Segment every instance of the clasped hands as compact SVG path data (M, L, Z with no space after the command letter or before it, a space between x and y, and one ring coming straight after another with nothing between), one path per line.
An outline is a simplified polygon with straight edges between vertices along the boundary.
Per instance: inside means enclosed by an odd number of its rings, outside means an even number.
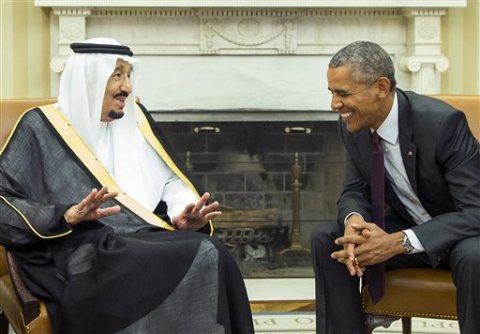
M402 252L401 240L403 233L399 232L388 234L374 223L366 222L359 215L352 215L348 220L345 226L345 231L343 236L336 239L335 244L343 246L343 249L332 253L331 257L341 263L346 265L347 269L352 276L356 275L362 278L367 266L383 262L397 254Z
M83 199L77 204L72 206L65 211L64 216L65 220L71 225L75 225L83 221L91 221L116 214L122 209L117 205L101 208L100 206L104 203L114 198L118 195L117 191L109 192L107 187L103 186L100 190L94 189ZM211 204L205 205L210 197L210 193L204 193L197 203L188 204L182 212L178 216L172 217L172 222L175 228L180 229L184 229L197 230L205 225L210 220L221 215L221 211L218 211L219 203L215 201Z

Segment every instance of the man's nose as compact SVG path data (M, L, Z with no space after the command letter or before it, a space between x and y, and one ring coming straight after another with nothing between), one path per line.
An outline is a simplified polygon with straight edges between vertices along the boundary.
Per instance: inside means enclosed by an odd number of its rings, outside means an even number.
M336 111L342 108L343 107L343 103L342 99L334 94L332 96L331 102L331 106L332 110Z
M132 92L132 88L130 78L126 77L122 82L121 87L120 86L121 91L125 92L129 94Z

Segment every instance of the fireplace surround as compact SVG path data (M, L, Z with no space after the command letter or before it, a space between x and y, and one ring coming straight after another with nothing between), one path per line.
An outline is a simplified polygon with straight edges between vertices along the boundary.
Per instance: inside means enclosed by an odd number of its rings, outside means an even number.
M340 193L344 162L343 149L336 132L336 114L330 111L330 96L326 82L326 69L330 58L338 49L355 40L372 40L382 45L393 58L399 87L427 94L440 94L440 74L448 69L448 59L442 54L441 21L451 7L465 7L465 0L199 0L35 0L35 5L49 9L51 13L51 96L57 95L59 78L70 52L69 43L101 36L112 37L129 46L142 63L141 76L136 92L170 139L180 156L222 204L225 214L217 229L217 236L225 241L240 261L243 273L254 276L267 270L270 276L312 276L307 253L302 251L293 263L280 258L281 251L290 246L295 218L295 186L299 189L300 248L307 249L309 233L315 224L335 218L335 203ZM295 184L293 169L301 171ZM225 227L231 225L244 227L232 231ZM259 232L258 223L270 228Z

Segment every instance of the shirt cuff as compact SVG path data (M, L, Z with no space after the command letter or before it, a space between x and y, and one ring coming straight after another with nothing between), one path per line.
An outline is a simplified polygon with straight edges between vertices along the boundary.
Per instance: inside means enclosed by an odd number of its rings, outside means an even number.
M363 218L363 217L360 213L356 212L352 212L350 213L345 217L344 221L344 225L345 225L349 217L355 214L358 215Z
M425 252L425 249L420 241L412 229L406 229L408 230L403 230L403 231L407 236L411 244L414 248L414 249L410 254Z

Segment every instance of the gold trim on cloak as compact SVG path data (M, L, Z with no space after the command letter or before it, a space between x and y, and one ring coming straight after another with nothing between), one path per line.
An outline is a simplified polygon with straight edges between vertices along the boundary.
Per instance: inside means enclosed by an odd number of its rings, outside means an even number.
M59 234L53 235L43 235L38 232L25 216L21 211L10 202L3 196L0 196L0 199L5 202L8 206L16 212L26 224L33 232L37 236L42 239L52 239L62 237L72 233L72 229L65 232Z

